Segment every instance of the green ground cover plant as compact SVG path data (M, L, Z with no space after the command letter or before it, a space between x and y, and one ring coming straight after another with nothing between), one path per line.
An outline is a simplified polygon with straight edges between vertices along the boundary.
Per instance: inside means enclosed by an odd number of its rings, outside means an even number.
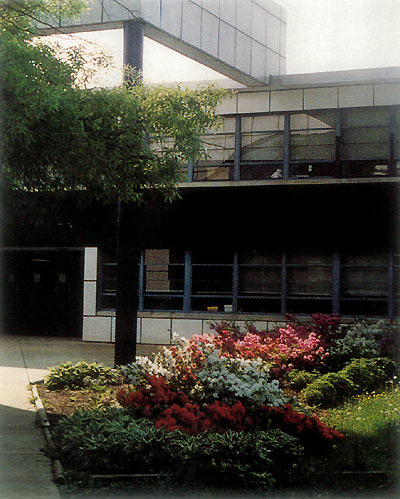
M68 362L52 368L49 373L45 378L45 383L48 388L54 390L68 388L73 389L77 389L91 386L92 387L119 384L123 381L121 375L117 370L105 366L96 362L89 363L84 361L74 364Z
M390 443L397 436L400 421L395 361L390 356L396 349L393 329L381 326L376 329L368 326L365 336L374 339L374 357L358 357L366 352L357 342L345 360L330 362L331 351L337 351L349 330L362 337L362 324L341 326L339 318L319 315L309 322L298 323L291 317L287 326L268 332L258 331L251 325L244 331L227 324L216 325L216 334L188 338L176 337L174 346L161 348L154 356L140 358L134 363L120 368L104 383L120 383L87 408L60 419L54 430L57 443L56 453L69 471L89 474L154 473L169 477L170 481L205 486L268 490L290 488L295 491L308 486L330 490L353 483L359 488L368 487L365 472L376 472L374 486L393 487L395 450ZM98 387L96 373L88 383L88 375L77 377L85 380L84 387L74 376L65 393L89 393L92 387ZM59 371L55 370L52 377L46 379L47 388L60 390ZM372 434L363 429L368 412L375 414ZM85 372L86 366L60 366L62 372ZM385 336L385 342L377 337L377 329ZM350 481L343 478L361 472Z

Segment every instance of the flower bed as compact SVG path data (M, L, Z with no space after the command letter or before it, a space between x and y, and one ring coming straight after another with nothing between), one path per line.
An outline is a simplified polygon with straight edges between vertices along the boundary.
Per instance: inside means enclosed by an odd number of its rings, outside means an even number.
M393 344L395 336L387 325L380 329L365 326L365 342L360 324L341 326L338 317L316 315L311 323L301 324L290 318L286 326L268 333L256 330L251 324L245 332L226 324L217 325L213 335L195 336L191 339L175 336L175 345L163 348L151 358L144 357L118 371L106 373L97 367L93 372L117 384L124 378L124 386L107 392L107 401L98 402L94 411L81 411L61 420L55 430L59 444L58 451L66 467L91 473L132 472L169 473L180 480L199 481L243 487L264 487L288 485L304 476L304 459L327 459L333 448L340 448L346 436L323 422L311 405L321 405L326 400L333 406L364 390L383 387L394 374L395 364L391 359L378 356L396 351ZM73 371L74 386L95 388L96 381L88 382L89 367L84 365L85 383L80 383L79 374ZM59 368L56 372L58 388L64 373ZM54 382L51 376L46 381L50 388Z

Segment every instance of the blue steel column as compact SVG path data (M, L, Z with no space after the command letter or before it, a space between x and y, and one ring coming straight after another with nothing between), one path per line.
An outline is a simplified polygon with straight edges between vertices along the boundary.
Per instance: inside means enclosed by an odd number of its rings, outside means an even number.
M389 159L388 172L388 176L395 176L396 172L395 150L396 146L396 123L395 110L396 109L392 108L390 114L390 123L389 146Z
M140 20L136 20L132 21L128 21L124 23L123 34L123 62L124 66L128 65L134 68L141 72L143 71L143 57L144 35L144 23ZM129 76L125 77L128 83L134 83L130 80Z
M332 314L340 314L340 293L341 271L341 261L340 254L336 251L333 255L332 278Z
M340 110L337 110L335 114L335 143L334 158L336 170L339 172L339 177L341 178L343 177L342 156L342 144L341 133L342 135L341 128L341 115Z
M144 264L145 260L145 254L144 250L141 250L140 254L139 275L139 311L143 311L144 309L144 286L145 268Z
M140 307L139 298L139 275L140 241L138 241L140 229L138 222L139 212L134 205L118 200L117 235L118 272L117 277L116 322L114 364L119 365L125 365L136 360L137 322L138 311ZM144 26L142 21L129 21L124 24L123 64L135 67L138 71L143 71L143 52ZM124 79L128 85L133 86L135 81L129 73L124 73Z
M234 160L234 164L233 181L240 181L240 172L241 150L241 117L236 115L235 132L235 145Z
M192 311L192 305L191 301L192 297L192 256L191 251L187 250L185 253L184 279L184 289L183 308L183 312L188 313Z
M287 256L286 252L282 252L281 271L281 313L286 315L287 311Z
M283 170L282 175L283 179L289 179L290 173L290 115L286 115L284 125L284 153Z
M193 161L191 160L188 161L187 170L187 181L189 182L193 182L194 180L194 168Z
M239 273L238 256L238 252L236 251L234 252L233 267L233 280L232 291L233 295L232 300L232 312L237 314L238 310L238 304L239 282Z
M394 301L393 303L394 295L394 258L393 253L390 253L389 257L388 268L388 317L392 320L394 316Z

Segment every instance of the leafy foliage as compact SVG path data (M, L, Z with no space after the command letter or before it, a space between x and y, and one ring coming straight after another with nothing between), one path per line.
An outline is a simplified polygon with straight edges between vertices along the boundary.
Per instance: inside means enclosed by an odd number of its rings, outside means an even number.
M116 370L105 366L96 362L90 363L83 361L74 364L68 362L52 368L49 374L45 376L45 383L47 388L51 390L57 390L66 388L75 389L84 388L93 385L119 384L122 380L120 375Z
M139 75L135 75L134 86L91 90L82 88L90 75L85 65L87 59L81 49L73 48L61 55L59 47L34 39L36 32L33 21L50 19L58 2L43 0L10 2L5 0L0 3L0 20L4 28L0 33L1 84L3 91L3 104L1 115L3 124L1 141L4 145L3 172L4 189L25 192L58 192L83 191L87 199L94 198L109 202L119 196L122 201L140 201L146 191L162 192L164 199L171 199L176 193L176 183L180 177L178 166L203 154L200 136L206 129L219 123L214 108L227 92L212 86L196 90L165 88L148 88L141 84ZM63 3L65 15L73 15L80 11L84 3L77 0L69 0ZM97 63L103 66L105 59L100 55L95 57Z
M132 419L131 415L123 410L110 409L100 412L77 412L72 416L63 418L57 426L56 431L59 452L66 467L93 473L162 473L173 472L180 480L189 481L196 480L218 485L245 486L271 486L297 463L302 454L302 449L296 439L278 430L256 431L248 433L229 431L222 435L206 433L195 436L187 435L179 431L168 432L157 428L146 419Z
M392 377L395 371L395 366L394 362L386 358L376 358L372 359L356 359L349 364L343 369L336 373L327 373L311 383L301 391L302 398L307 404L328 407L334 406L351 396L365 391L374 389L381 386Z

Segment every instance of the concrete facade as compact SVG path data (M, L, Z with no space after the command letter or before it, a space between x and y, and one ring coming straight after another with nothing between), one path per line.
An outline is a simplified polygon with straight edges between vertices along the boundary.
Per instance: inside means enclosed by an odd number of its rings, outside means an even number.
M285 75L286 61L286 13L278 4L271 0L121 0L117 2L113 0L101 0L90 3L90 7L78 20L58 22L57 31L71 32L121 28L128 21L139 21L144 23L144 35L177 51L235 80L247 85L256 86L269 81L270 75ZM57 32L44 26L43 33ZM58 20L51 20L51 25L55 24Z

